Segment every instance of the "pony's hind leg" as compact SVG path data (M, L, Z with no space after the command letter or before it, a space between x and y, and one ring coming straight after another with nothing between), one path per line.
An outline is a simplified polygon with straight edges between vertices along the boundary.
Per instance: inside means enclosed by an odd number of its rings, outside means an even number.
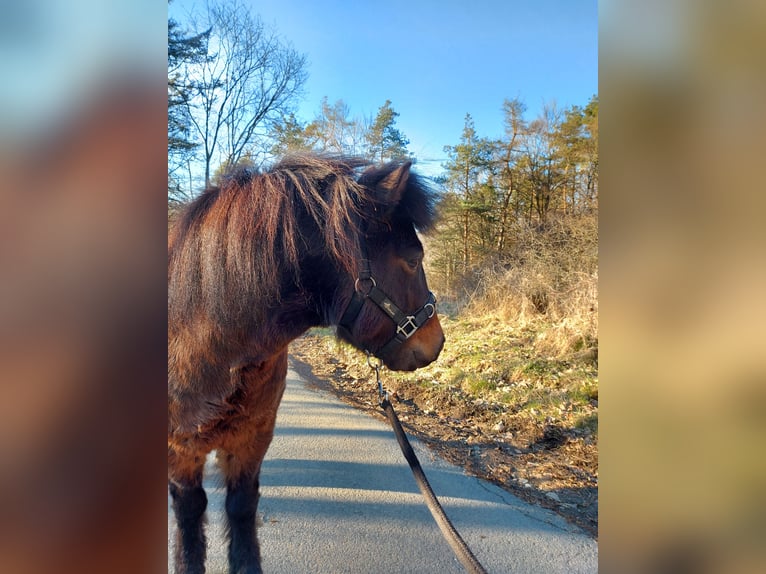
M207 498L202 485L202 469L192 479L169 480L169 489L172 499L172 506L176 520L177 526L174 557L174 574L204 574L205 568L206 542L204 532L204 515L207 504Z

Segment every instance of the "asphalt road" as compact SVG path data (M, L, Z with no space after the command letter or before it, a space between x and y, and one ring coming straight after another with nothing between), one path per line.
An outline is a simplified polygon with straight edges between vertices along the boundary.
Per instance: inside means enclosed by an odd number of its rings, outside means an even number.
M262 468L259 535L266 574L416 573L456 574L464 571L430 515L389 426L345 404L325 392L308 387L292 368L288 373L287 389L278 416L276 435ZM456 528L490 574L513 573L597 573L597 544L588 535L550 511L526 503L490 483L468 476L459 468L442 461L420 443L410 439L436 495ZM222 516L225 492L220 486L220 478L210 457L207 464L205 484L208 496L208 574L226 574L226 549L223 541ZM174 527L168 500L168 569L172 572L171 543Z

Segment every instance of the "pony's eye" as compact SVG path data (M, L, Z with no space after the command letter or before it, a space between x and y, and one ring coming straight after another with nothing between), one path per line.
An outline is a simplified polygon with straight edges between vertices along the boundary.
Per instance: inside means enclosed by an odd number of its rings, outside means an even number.
M406 260L406 262L409 268L413 271L417 269L420 263L420 259L418 258L410 258Z

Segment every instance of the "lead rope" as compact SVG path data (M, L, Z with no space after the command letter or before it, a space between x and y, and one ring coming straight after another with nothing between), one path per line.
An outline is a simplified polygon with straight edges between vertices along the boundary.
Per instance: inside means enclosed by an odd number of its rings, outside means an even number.
M373 362L371 353L367 352L367 363L375 372L378 387L379 403L384 410L393 428L394 432L403 454L409 465L420 490L433 517L456 556L467 572L474 574L488 574L479 562L455 528L447 516L435 495L415 454L389 399L388 394L383 388L380 376L381 361Z

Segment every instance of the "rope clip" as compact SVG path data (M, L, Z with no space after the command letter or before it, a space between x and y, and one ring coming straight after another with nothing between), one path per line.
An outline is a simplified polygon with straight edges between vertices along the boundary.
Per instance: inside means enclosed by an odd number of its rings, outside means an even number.
M371 369L375 371L377 386L378 386L379 404L382 406L388 399L388 392L383 389L382 382L380 376L380 371L383 366L382 360L373 356L369 351L366 351L367 357L367 362Z

